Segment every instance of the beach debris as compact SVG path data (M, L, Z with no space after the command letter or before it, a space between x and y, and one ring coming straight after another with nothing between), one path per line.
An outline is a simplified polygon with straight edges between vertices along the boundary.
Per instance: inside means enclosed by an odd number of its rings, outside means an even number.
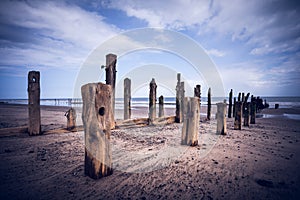
M244 112L243 110L244 116L244 124L242 125L247 126L249 127L250 119L250 115L249 117L250 113L250 103L248 102L246 102L243 104L244 108Z
M198 144L199 121L200 119L200 111L199 98L197 97L185 97L184 102L184 118L182 130L181 144L184 145L197 146Z
M131 117L131 80L129 78L125 78L124 81L124 120L130 119Z
M111 53L106 55L106 65L105 69L106 73L106 83L107 85L111 85L111 91L112 89L111 96L111 106L113 114L112 117L114 117L115 111L115 94L116 76L116 71L117 55ZM114 123L111 123L112 127L110 128L114 129L115 128L115 124ZM114 118L112 118L112 122L114 121Z
M156 94L157 86L155 82L155 80L156 79L152 78L152 82L151 80L149 87L150 85L149 100L149 116L148 123L149 125L153 125L153 123L156 117Z
M176 96L176 104L175 121L177 123L181 123L183 120L183 108L185 92L184 87L184 82L181 82L181 75L179 72L177 75Z
M164 115L164 98L162 94L159 98L159 110L158 117L163 117Z
M111 100L112 91L111 86L106 84L100 83L89 83L81 87L82 98L83 102L82 115L82 119L84 127L85 139L85 174L94 179L98 179L102 177L110 175L113 173L112 164L112 153L110 145L110 138L112 123L114 124L112 107Z
M239 101L238 100L235 104L235 115L234 126L234 130L241 130L241 126L242 114L242 108L243 102Z
M67 119L67 130L73 131L77 131L76 124L76 110L73 108L71 108L67 111L66 111L65 115Z
M34 135L39 135L42 133L41 130L41 123L40 104L40 72L38 71L30 71L28 74L28 90L27 88L28 94L28 106L29 116L28 131L29 135L33 136Z
M229 93L229 101L228 114L228 118L231 118L232 116L232 103L233 91L231 88L231 91Z
M226 100L223 102L217 103L217 111L216 115L217 123L217 134L226 135L227 130L226 125L226 113L227 109Z
M208 97L207 104L207 120L210 120L211 118L211 88L208 89L208 94L207 99Z

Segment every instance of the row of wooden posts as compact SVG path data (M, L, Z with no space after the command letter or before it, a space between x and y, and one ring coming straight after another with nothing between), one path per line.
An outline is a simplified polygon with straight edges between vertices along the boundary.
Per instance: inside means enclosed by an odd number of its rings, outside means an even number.
M111 129L115 129L114 113L115 115L115 96L116 68L117 56L109 53L106 57L106 84L102 83L90 83L82 86L81 91L83 104L82 109L82 118L85 136L85 174L95 179L112 174L112 164L110 144L110 137ZM194 89L194 97L185 97L184 83L181 79L181 75L177 73L175 122L179 123L183 122L181 144L194 146L198 144L198 139L200 116L201 85L197 85ZM28 75L28 92L29 124L28 129L29 135L36 135L41 134L40 99L40 73L36 71L30 71ZM255 123L255 117L256 107L254 97L251 98L251 103L248 104L249 92L245 98L243 93L241 100L240 93L237 102L235 97L232 105L232 89L229 94L229 100L228 117L231 118L231 114L235 117L234 124L234 129L241 130L241 121L244 112L244 125L249 127L249 123ZM157 86L154 77L149 84L150 89L149 96L149 108L148 125L155 125L156 113ZM217 134L226 134L226 122L227 106L226 102L217 103L217 111L216 115L217 121ZM131 80L127 78L124 81L124 120L131 119ZM67 122L67 128L71 130L76 130L76 111L72 108L66 112ZM164 117L164 99L161 95L159 98L159 108L158 117ZM208 93L207 120L211 119L211 89L209 88Z

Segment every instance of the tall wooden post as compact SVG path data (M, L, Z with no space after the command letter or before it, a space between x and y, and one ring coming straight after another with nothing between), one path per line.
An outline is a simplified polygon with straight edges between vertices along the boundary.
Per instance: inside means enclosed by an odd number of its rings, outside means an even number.
M197 97L186 97L184 101L184 118L182 130L181 144L183 145L187 145L194 146L198 145L198 137L199 127L200 113L199 98Z
M244 124L242 125L247 126L249 127L250 119L250 115L249 117L250 113L250 104L251 103L247 102L243 104L244 108L243 113L244 111Z
M65 114L65 115L67 119L67 130L73 131L77 131L76 126L76 110L74 108L70 108Z
M105 67L106 73L106 84L111 85L112 93L111 97L112 99L112 108L114 115L115 113L115 94L116 76L116 70L117 56L114 54L110 54L106 55L106 69Z
M181 100L181 104L180 102L181 106L180 109L181 109L180 113L181 111L181 123L184 119L184 113L183 115L184 111L184 107L185 105L184 103L185 99L184 101L185 97L185 91L184 87L185 89L184 84L184 82L181 82L180 85L180 89L181 95L180 93Z
M233 116L234 118L236 113L235 112L236 98L235 96L234 98L233 111Z
M208 92L208 96L207 111L207 120L210 120L211 116L211 88L209 88Z
M237 101L241 101L241 92L240 94L239 92Z
M132 118L131 117L131 80L129 78L125 78L124 81L124 120Z
M231 118L232 112L232 103L233 91L232 88L229 94L229 101L228 114L228 118Z
M149 100L149 125L152 125L154 120L156 117L156 92L157 86L155 82L155 80L153 77L152 82L151 80L149 87L150 85Z
M161 95L159 98L159 112L158 116L161 117L165 116L164 115L164 97Z
M237 101L235 104L235 117L234 126L234 130L241 130L242 114L242 107L243 103L241 101Z
M254 100L254 98L251 102L250 107L250 117L251 115L250 120L250 124L255 124L256 112L256 104Z
M84 128L85 138L85 174L94 179L97 179L106 176L113 174L112 165L112 160L110 143L111 125L112 121L111 115L113 115L112 108L111 100L112 92L111 86L101 83L91 83L82 86L81 89L83 105L82 112L82 119Z
M29 135L38 135L42 133L41 130L41 123L40 104L40 72L38 71L30 71L28 74L28 106L29 116L28 131Z
M182 99L181 94L182 96L181 85L181 75L179 72L177 75L176 95L176 109L175 118L175 122L180 123L182 122Z
M226 135L227 130L226 121L226 113L227 107L226 102L220 102L222 103L217 103L217 112L216 116L217 120L217 134Z

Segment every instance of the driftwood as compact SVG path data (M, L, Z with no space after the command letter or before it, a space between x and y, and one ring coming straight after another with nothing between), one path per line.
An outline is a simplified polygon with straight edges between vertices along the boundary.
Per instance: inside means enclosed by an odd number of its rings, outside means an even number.
M41 130L41 123L40 104L40 72L38 71L30 71L28 74L28 104L29 118L28 131L29 135L38 135L42 133Z

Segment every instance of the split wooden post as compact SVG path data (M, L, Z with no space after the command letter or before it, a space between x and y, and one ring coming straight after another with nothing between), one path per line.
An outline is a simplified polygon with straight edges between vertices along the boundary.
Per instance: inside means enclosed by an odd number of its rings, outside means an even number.
M250 107L250 117L251 115L250 120L250 124L255 124L256 112L256 104L254 100L254 98L251 102Z
M132 118L131 117L131 80L129 78L125 78L124 81L124 120Z
M242 107L243 103L241 101L237 101L235 104L235 117L234 126L234 130L241 130L242 114Z
M65 115L67 119L67 130L73 131L77 131L76 124L76 110L74 108L70 108L65 114Z
M234 97L233 111L233 117L235 117L235 109L236 101L236 97Z
M164 115L164 97L161 95L159 98L159 111L158 115L159 117L163 117Z
M249 102L245 102L243 105L244 107L244 111L243 109L244 115L244 124L242 125L247 126L249 127L250 119L250 115L249 117L250 113L250 104Z
M81 86L81 89L83 105L82 112L82 119L84 128L85 138L85 174L94 179L97 179L106 176L113 174L112 165L112 160L110 143L111 125L111 115L113 115L112 108L111 100L112 92L111 86L101 83L92 83Z
M200 113L199 98L197 97L185 97L184 104L184 118L182 131L181 144L183 145L187 145L194 146L198 145L198 137L199 127Z
M231 117L232 113L232 103L233 91L232 88L229 94L229 101L228 114L228 118L231 118L232 116Z
M181 94L182 96L181 79L181 75L179 72L177 75L176 95L176 105L175 122L177 123L181 123L182 121L182 114L183 116L182 109L183 105L182 104L182 99Z
M148 123L149 125L153 125L153 121L155 120L156 116L156 92L157 86L155 82L155 80L153 77L152 82L151 80L149 87L150 85L149 100L149 116Z
M227 130L226 121L226 115L227 107L226 102L219 102L221 103L217 103L217 111L216 115L217 121L217 134L226 135Z
M29 135L38 135L42 133L41 130L41 123L40 104L40 72L38 71L30 71L28 74L28 106L29 116L28 131Z
M115 94L116 76L116 71L117 55L113 54L107 54L106 57L106 69L105 67L106 75L106 84L111 85L112 95L111 94L112 101L111 99L112 106L112 110L114 115L115 113Z
M207 120L210 120L211 118L211 88L209 88L208 92L208 96L207 111Z

